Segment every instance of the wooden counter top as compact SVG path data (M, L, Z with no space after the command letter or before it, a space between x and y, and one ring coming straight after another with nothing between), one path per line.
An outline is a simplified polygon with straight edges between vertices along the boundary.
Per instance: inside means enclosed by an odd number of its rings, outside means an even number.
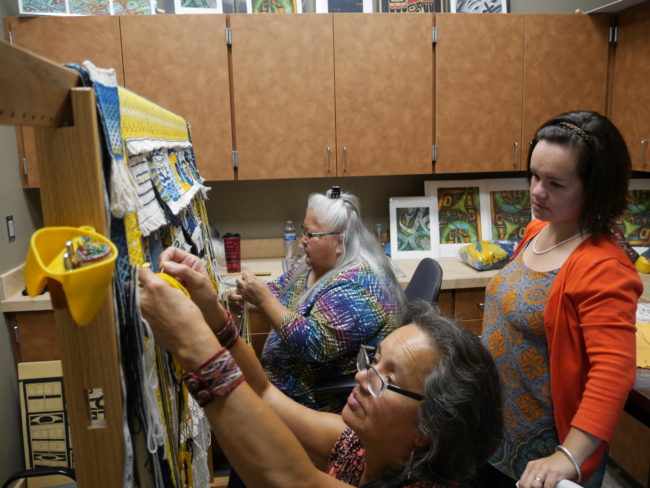
M46 310L52 309L49 293L45 293L35 298L26 297L21 294L24 285L22 265L0 276L0 312L12 312ZM458 258L440 258L438 260L443 270L443 279L441 289L479 288L487 286L488 282L497 272L496 270L486 271L476 271L464 263ZM270 273L266 276L260 276L267 282L280 276L282 272L282 258L259 258L257 259L243 259L241 264L242 270L260 273ZM393 260L393 262L404 275L399 281L403 288L407 285L419 261L414 259ZM650 303L650 274L639 274L644 284L644 292L639 301ZM226 273L226 269L219 269L222 274Z

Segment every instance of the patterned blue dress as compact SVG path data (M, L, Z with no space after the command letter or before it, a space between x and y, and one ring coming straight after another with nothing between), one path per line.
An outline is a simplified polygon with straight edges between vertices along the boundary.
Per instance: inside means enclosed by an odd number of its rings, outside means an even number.
M267 338L261 359L265 370L271 382L287 395L306 406L324 411L341 412L348 395L316 395L314 386L317 380L336 377L356 372L356 356L362 344L375 345L401 324L401 312L396 298L366 263L349 267L333 276L315 289L308 300L300 304L300 297L307 289L307 282L311 269L307 268L288 289L294 273L301 273L301 266L295 266L275 281L268 283L269 289L290 312L283 319L279 333L272 330Z
M482 341L491 353L499 370L503 398L504 438L498 449L489 461L497 469L514 479L519 479L529 461L552 455L558 442L552 407L548 353L543 317L548 295L557 271L539 272L529 269L523 261L523 250L517 257L497 274L487 286Z

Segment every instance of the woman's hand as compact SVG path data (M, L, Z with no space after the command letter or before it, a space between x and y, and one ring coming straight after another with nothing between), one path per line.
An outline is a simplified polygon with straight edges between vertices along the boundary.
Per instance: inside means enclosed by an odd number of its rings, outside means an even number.
M216 332L226 324L223 318L222 308L218 302L217 294L213 284L200 258L176 248L170 247L163 252L159 259L159 263L164 272L176 278L188 291L195 304L199 307L211 329Z
M227 298L230 311L236 315L241 315L243 312L245 301L241 295L237 291L233 291L228 294Z
M577 474L573 465L566 455L559 451L550 456L529 462L524 472L519 481L519 488L554 488L562 479L573 480L576 478Z
M263 309L262 302L269 300L276 300L274 296L268 288L265 282L249 271L244 271L241 277L236 279L237 289L238 293L243 299L261 309Z
M218 341L204 320L201 310L181 291L174 288L161 278L148 269L142 267L139 271L139 280L142 287L140 293L140 305L143 316L149 323L153 331L156 343L173 353L186 370L192 370L217 351L219 347Z

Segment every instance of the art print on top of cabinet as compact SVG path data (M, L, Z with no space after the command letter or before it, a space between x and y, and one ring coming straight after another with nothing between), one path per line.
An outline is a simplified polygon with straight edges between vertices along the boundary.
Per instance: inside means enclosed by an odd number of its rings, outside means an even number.
M110 15L155 14L155 0L40 0L18 0L19 14L40 15Z
M506 179L492 179L486 180L486 190L489 200L489 215L491 231L490 240L505 240L520 241L523 237L526 226L530 223L533 215L529 190L530 186L526 178L510 178Z
M506 13L509 11L508 6L508 0L450 0L450 11L454 13Z
M442 12L444 11L443 0L381 0L379 3L379 11L385 13L429 13Z

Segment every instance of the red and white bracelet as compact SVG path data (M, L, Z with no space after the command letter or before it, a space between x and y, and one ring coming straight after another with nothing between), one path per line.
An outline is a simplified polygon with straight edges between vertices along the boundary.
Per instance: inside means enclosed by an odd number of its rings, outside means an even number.
M232 314L228 311L227 313L228 319L226 323L223 328L216 333L217 338L223 347L230 349L236 342L239 335L239 331L233 319Z
M214 355L199 366L192 372L187 373L181 377L191 394L202 407L209 403L217 396L223 396L231 391L244 381L245 377L229 351L224 347Z

